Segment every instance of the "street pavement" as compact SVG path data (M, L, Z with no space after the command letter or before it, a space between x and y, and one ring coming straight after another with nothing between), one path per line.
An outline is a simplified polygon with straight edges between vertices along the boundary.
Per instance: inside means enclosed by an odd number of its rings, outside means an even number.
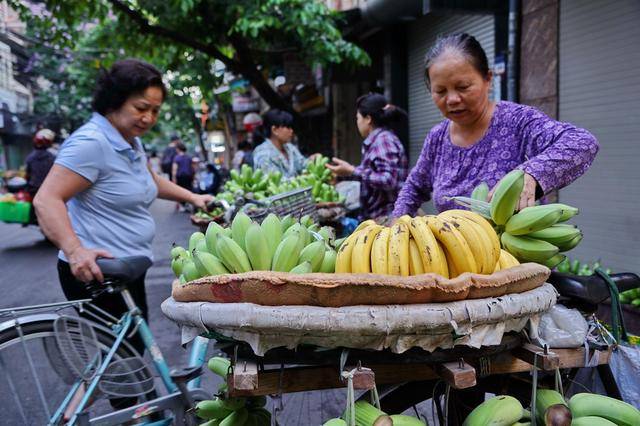
M46 241L38 228L31 226L25 228L15 224L0 223L0 308L58 302L66 300L59 285L56 268L57 256L57 249ZM150 326L167 361L172 366L186 364L189 349L183 349L180 345L180 334L177 326L166 318L160 310L160 305L170 294L173 275L170 266L169 251L173 242L186 247L189 235L197 229L190 223L188 214L175 211L175 203L159 200L153 204L151 209L157 225L156 236L153 244L154 264L147 274L146 283ZM344 408L346 389L332 391L296 393L283 396L284 409L278 417L280 425L319 425L328 419L339 415ZM218 379L206 369L203 386L213 392L218 386ZM214 350L210 348L209 356L214 356ZM272 409L270 400L268 408Z

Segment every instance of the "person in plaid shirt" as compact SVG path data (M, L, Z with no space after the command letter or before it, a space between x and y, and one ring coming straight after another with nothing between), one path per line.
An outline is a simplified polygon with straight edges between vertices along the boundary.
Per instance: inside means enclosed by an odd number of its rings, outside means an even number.
M333 164L326 165L336 176L345 177L351 177L361 182L360 201L362 210L361 219L374 218L389 216L392 212L396 198L408 173L408 161L403 145L394 131L395 126L407 118L406 112L398 107L388 104L385 98L379 94L372 93L359 97L356 103L357 109L356 119L359 132L365 139L362 148L362 163L356 167L345 161L334 157Z

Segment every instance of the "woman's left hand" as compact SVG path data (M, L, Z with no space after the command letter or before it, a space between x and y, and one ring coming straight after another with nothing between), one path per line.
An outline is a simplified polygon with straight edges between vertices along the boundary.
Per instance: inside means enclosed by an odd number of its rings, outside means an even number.
M332 171L334 175L343 177L346 176L350 176L354 174L355 167L349 163L345 161L335 157L333 157L332 161L335 165L330 164L326 164L326 167Z
M206 208L207 204L214 200L213 196L209 194L192 194L192 198L188 202L197 208L202 210L206 210Z

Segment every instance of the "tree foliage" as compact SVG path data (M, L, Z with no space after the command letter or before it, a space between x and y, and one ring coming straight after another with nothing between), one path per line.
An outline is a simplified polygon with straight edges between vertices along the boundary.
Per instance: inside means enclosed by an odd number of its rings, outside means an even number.
M179 77L173 84L200 88L208 98L210 91L220 80L220 76L212 72L218 60L230 72L247 79L267 103L274 107L291 110L291 106L275 92L265 77L265 68L279 60L279 55L284 52L295 52L309 64L350 64L356 66L369 64L370 60L364 51L343 39L339 29L340 19L338 14L327 9L322 2L309 0L46 0L38 4L38 13L33 13L34 6L18 0L9 0L10 5L20 11L22 17L38 37L54 49L77 49L79 40L90 42L92 47L104 49L104 63L124 55L146 59L165 70L170 70Z

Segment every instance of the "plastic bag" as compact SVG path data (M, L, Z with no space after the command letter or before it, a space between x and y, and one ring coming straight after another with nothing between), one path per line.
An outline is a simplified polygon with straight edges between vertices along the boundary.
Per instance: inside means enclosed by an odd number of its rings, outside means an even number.
M347 210L357 210L360 206L360 182L356 181L341 181L335 185L337 192L345 197L345 201L344 203Z
M579 311L574 309L570 309L562 305L555 305L551 309L541 316L538 331L538 336L542 344L547 344L549 348L575 348L583 346L588 332L588 326L587 322Z

